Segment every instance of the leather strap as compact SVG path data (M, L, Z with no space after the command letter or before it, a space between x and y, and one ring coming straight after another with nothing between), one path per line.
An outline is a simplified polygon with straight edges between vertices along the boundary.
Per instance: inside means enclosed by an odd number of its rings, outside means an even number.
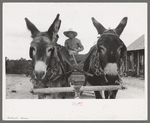
M63 53L58 50L58 51L63 58L64 56L65 61L72 67L81 73L87 76L93 76L93 75L89 73L79 69L71 64L70 62Z

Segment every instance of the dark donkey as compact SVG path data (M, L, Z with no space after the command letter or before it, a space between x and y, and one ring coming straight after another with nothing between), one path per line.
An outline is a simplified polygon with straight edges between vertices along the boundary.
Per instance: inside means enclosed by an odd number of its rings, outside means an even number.
M27 26L27 27L31 32L33 40L31 43L30 50L30 57L32 60L32 66L31 75L33 84L33 88L39 88L58 87L67 87L69 86L68 81L68 77L70 76L71 72L69 72L72 68L66 64L65 60L64 59L60 54L59 52L63 53L69 60L69 56L70 57L68 52L66 48L57 44L56 41L58 38L58 32L60 27L61 21L59 18L59 13L56 18L48 30L49 31L44 32L40 32L35 26L33 23L31 23L26 17L25 19ZM44 94L38 94L38 98L40 99L45 98L46 95ZM58 93L54 94L52 94L52 98L56 98L58 97ZM64 94L62 98L66 98Z
M120 79L119 72L121 65L122 61L124 61L126 56L126 47L122 40L119 37L124 29L127 23L127 17L123 18L118 26L114 29L110 29L106 30L98 21L93 18L92 17L92 21L98 32L101 35L99 39L98 40L96 45L92 47L86 60L84 64L84 66L83 70L90 73L94 75L93 77L88 76L87 79L87 80L92 86L105 85L117 85L121 83ZM112 99L116 98L116 95L118 90L114 90L112 91L104 91L104 94L105 98L109 98ZM95 94L96 98L103 98L101 93L99 91L95 91Z

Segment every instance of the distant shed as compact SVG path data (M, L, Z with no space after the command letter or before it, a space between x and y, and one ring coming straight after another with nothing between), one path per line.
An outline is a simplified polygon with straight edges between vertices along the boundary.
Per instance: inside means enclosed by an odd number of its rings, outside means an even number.
M127 47L127 56L125 66L125 70L128 76L144 76L144 68L145 70L144 65L145 67L144 62L145 60L144 55L144 51L145 47L144 42L145 42L144 35L141 36L131 44Z

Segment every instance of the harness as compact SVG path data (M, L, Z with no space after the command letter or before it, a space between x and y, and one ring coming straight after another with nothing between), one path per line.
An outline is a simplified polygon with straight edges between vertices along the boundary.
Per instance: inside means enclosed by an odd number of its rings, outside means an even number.
M87 76L93 76L93 75L89 73L79 69L80 68L78 68L74 66L70 63L69 58L68 60L62 52L59 52L61 56L63 56L65 60L70 66L83 74Z
M36 86L39 86L43 84L43 80L45 82L44 84L46 87L46 81L50 80L55 81L61 77L62 76L64 76L66 80L66 82L68 82L67 75L73 72L74 70L75 69L83 74L87 76L93 76L93 75L89 73L79 69L71 64L69 60L64 54L61 50L62 48L62 46L56 44L56 46L54 46L54 50L53 59L55 61L55 65L54 66L48 65L48 66L45 78L39 82L40 83ZM30 81L34 84L34 82L38 81L40 80L35 79L33 73L34 75L33 68L34 67L33 64L31 64L30 71L30 73L29 71L31 77ZM64 63L65 62L73 68L71 70L67 72L65 71L65 67ZM59 73L61 69L62 73ZM62 58L58 57L61 56L62 56ZM62 60L64 59L64 61Z
M94 71L93 71L96 76L102 76L100 75L104 76L105 81L108 82L107 77L106 79L106 74L105 74L103 69L102 68L101 64L99 60L99 53L96 49L96 53L95 55L91 60L90 58L90 63L89 70L86 72L82 70L81 70L75 66L73 66L69 60L64 54L61 50L62 48L62 46L56 44L54 47L54 55L53 59L57 62L57 66L53 66L49 65L49 66L46 73L46 77L42 80L41 81L37 86L39 86L43 84L46 86L46 82L49 80L55 81L61 77L62 76L64 76L66 80L67 83L68 81L67 76L65 75L69 74L74 71L74 70L75 69L81 73L85 75L85 77L91 76L92 78L93 74L89 73L90 69L91 67L92 69L92 63L94 63ZM34 78L33 73L33 67L34 67L32 63L31 65L30 71L29 73L31 77L30 81L34 84L35 81L39 81L38 80ZM65 65L63 64L64 62L65 61L68 65L70 65L73 69L69 70L71 71L66 72L64 67ZM115 29L114 31L113 29L114 33L107 33L109 32L106 32L110 30L106 30L102 35L101 33L101 37L103 35L111 35L120 36L116 33ZM64 58L64 61L63 61L59 56L62 56ZM59 73L61 69L62 73ZM120 78L119 76L118 74L118 78ZM121 81L120 79L119 81ZM44 80L44 84L43 82Z
M101 64L99 53L96 47L96 50L94 54L90 60L89 64L90 62L89 66L88 73L91 69L92 71L94 74L94 75L99 76L103 76L106 83L108 82L107 77L106 79L106 74L103 69ZM103 33L102 35L101 33L101 36L99 38L104 35L114 35L118 37L119 37L119 36L114 29L111 29L114 33L113 33L106 32L110 30L110 29L107 30L106 29ZM116 80L116 83L122 83L122 81L120 76L118 73L118 80Z
M115 30L116 29L108 29L104 31L101 35L101 36L104 35L115 35L115 36L119 37L119 36ZM111 33L107 31L111 31L110 30L114 32L115 33ZM99 36L99 38L100 38L100 37Z

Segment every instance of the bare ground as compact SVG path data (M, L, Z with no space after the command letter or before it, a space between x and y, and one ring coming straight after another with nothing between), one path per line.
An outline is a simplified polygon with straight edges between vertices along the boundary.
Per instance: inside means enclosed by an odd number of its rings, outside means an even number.
M33 95L30 91L32 88L32 83L30 82L30 78L23 75L7 74L6 77L6 99L37 99L37 95ZM139 77L138 78L132 77L123 77L124 85L127 86L128 89L124 90L119 90L117 94L117 99L144 99L145 97L145 80L143 78ZM91 92L84 92L81 97L81 99L95 99L94 92L90 91ZM67 98L69 99L73 99L74 97L72 96L70 97ZM77 76L78 78L81 76ZM82 79L84 79L83 76Z

